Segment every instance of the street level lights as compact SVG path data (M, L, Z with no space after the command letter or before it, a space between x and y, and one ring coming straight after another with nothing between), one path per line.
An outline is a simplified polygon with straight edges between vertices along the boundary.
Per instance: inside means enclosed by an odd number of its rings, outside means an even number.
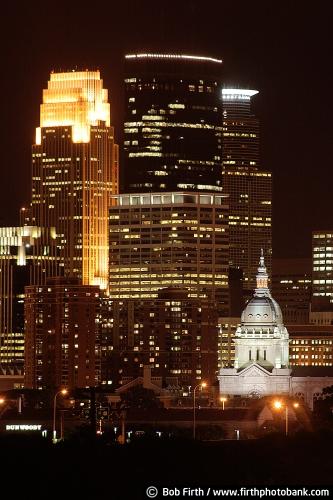
M225 397L221 397L220 400L221 403L222 401L222 408L224 411L225 407L225 403L227 402L227 398Z
M56 435L56 399L59 394L65 395L69 392L68 391L67 389L62 389L56 393L54 397L53 412L53 442L54 444L57 442Z
M4 413L6 408L5 404L6 402L5 398L1 397L0 398L0 418L3 413Z
M199 388L204 388L208 385L207 384L206 382L201 382L201 383L194 387L193 394L193 438L195 441L196 437L196 390Z
M288 423L289 417L289 409L288 402L284 402L279 400L275 400L277 401L274 401L273 405L275 409L280 410L284 407L285 407L285 435L288 436L288 432L289 422ZM295 402L291 405L295 408L297 408L299 407L299 403Z

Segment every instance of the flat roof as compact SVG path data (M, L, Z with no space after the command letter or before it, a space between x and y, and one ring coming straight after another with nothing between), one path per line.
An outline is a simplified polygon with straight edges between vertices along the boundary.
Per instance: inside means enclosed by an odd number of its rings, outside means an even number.
M293 336L302 335L314 336L318 337L318 335L325 336L333 336L333 325L320 325L310 324L302 325L292 324L288 324L287 327L289 334Z
M221 205L228 204L228 194L220 194L209 192L180 192L174 191L176 192L144 193L131 193L112 195L110 198L118 203L110 207L110 211L120 206L129 206L158 205L196 204L205 205Z
M124 59L172 59L191 60L195 60L205 62L210 62L222 64L222 59L218 59L210 57L192 55L184 54L170 54L148 53L141 53L137 54L126 54Z
M292 371L291 376L294 377L333 377L333 367L313 366L293 366L291 367Z
M223 88L222 91L222 99L230 100L235 99L241 99L248 100L253 96L259 93L259 91L251 89L243 89L237 88L239 89L231 88Z

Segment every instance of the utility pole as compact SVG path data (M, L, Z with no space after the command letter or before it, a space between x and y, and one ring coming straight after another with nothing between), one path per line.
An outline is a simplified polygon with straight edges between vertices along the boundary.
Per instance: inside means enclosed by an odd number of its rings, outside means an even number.
M96 437L97 428L96 413L96 394L95 387L91 386L90 389L90 419L91 431L94 438Z
M21 393L18 397L18 413L21 414L22 412L22 397Z

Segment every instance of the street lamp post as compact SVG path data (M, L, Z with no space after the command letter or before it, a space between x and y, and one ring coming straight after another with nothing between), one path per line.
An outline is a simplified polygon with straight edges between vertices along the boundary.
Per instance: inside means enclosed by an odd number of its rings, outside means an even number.
M221 397L220 400L222 403L222 410L226 409L225 408L225 403L227 402L227 398L225 397Z
M282 402L278 400L274 402L274 405L275 409L279 410L283 408L283 405L285 408L285 435L288 436L289 428L289 407L287 402L285 403ZM292 404L294 408L298 408L299 407L299 403L296 402Z
M57 442L56 435L56 402L57 396L60 394L65 395L69 392L65 389L62 389L56 393L54 397L53 408L53 442L54 444Z
M5 404L6 402L5 398L1 397L0 398L0 418L3 412L4 413L6 406Z
M204 382L201 383L194 387L193 394L193 440L197 439L196 438L196 391L199 387L202 388L206 387L208 385Z

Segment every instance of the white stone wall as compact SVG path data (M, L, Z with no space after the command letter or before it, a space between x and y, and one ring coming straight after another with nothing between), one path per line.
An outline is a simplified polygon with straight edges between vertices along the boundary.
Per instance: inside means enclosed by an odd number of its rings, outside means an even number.
M249 355L251 350L251 361L258 361L264 363L270 364L276 368L280 368L282 366L288 366L289 361L288 358L288 339L260 337L251 337L253 338L245 337L235 339L235 367L239 369L250 362ZM257 350L259 350L259 360L257 360ZM266 351L266 361L264 358L264 351Z
M333 377L292 377L291 386L291 394L296 397L303 400L313 411L314 401L320 397L323 389L333 385Z
M220 394L224 396L232 397L237 395L245 397L251 396L284 395L289 395L301 400L312 410L316 399L321 398L322 390L326 387L333 386L333 377L291 377L289 369L274 369L271 374L257 365L253 365L245 369L238 374L236 369L221 369L218 377Z
M239 373L234 369L221 369L219 377L220 394L232 396L236 395L245 396L249 396L253 395L260 396L264 396L274 394L289 394L290 392L291 383L290 370L286 369L279 370L275 369L272 374L257 365L253 365Z

